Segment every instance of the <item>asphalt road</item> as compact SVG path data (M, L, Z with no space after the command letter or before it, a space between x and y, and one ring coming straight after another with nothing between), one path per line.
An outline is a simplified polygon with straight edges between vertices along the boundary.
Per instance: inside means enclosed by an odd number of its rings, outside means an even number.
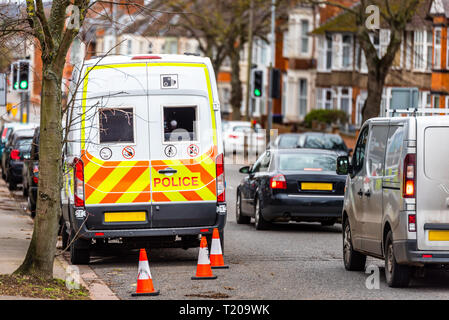
M368 259L367 264L375 273L349 272L343 268L341 226L323 227L319 224L307 223L292 223L275 225L271 231L256 231L253 224L239 226L235 221L235 189L242 177L238 172L238 165L226 167L228 216L225 232L225 262L231 268L212 271L219 277L215 280L192 281L190 277L195 274L198 255L198 249L148 249L148 256L154 287L162 293L156 297L130 297L135 290L138 264L138 251L120 252L109 252L108 255L93 256L91 266L98 276L102 278L121 299L254 299L344 299L447 299L449 291L449 271L441 270L429 270L424 278L415 278L408 289L394 289L387 287L383 273L383 261L375 259Z
M105 281L120 299L220 299L250 299L259 300L272 299L277 300L304 299L449 299L449 270L429 270L424 278L415 278L408 289L394 289L387 287L384 276L383 261L369 258L366 265L377 271L378 276L362 272L348 272L343 268L341 226L323 227L319 224L307 223L277 224L269 231L256 231L253 224L239 226L235 221L235 189L243 176L238 173L238 166L228 166L226 170L227 188L228 218L225 230L225 249L224 260L231 268L212 271L219 277L215 280L190 280L196 271L198 249L147 249L154 288L162 293L157 297L130 297L136 288L139 251L112 251L92 256L91 267L99 277ZM25 206L20 190L13 193L19 205ZM376 289L376 278L379 289Z

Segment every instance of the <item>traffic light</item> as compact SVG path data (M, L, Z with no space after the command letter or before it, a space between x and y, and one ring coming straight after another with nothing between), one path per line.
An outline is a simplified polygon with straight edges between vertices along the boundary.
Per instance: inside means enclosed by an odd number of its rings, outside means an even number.
M275 68L271 68L270 75L270 79L269 94L270 98L277 99L281 98L281 74L280 70Z
M19 61L19 65L18 82L18 89L22 91L28 91L29 87L29 77L30 65L29 61Z
M263 71L261 70L254 70L253 73L253 78L252 76L253 83L252 90L252 94L254 98L259 98L263 96Z
M12 90L18 90L19 85L18 80L18 64L19 63L15 62L11 64L11 80Z

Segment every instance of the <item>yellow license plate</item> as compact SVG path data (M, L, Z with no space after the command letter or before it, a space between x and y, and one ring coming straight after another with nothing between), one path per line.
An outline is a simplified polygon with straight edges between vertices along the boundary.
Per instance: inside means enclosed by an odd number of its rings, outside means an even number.
M105 222L139 222L146 221L146 212L105 212L104 214L104 218Z
M449 231L445 230L429 230L428 235L429 242L430 241L449 241Z
M332 183L301 183L301 190L326 191L331 191L333 190L333 186Z

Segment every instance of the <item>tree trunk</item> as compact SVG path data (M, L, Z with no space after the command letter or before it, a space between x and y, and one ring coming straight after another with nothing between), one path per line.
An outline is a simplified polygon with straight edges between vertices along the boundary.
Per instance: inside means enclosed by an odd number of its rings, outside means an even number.
M62 136L61 120L62 116L61 93L61 77L64 64L61 60L58 66L47 64L44 60L43 71L41 105L39 160L39 175L37 207L33 234L27 254L23 263L14 273L25 274L49 279L53 277L53 266L56 249L56 245L61 214L62 163Z
M231 63L231 97L230 102L232 106L232 120L241 120L241 105L243 97L242 88L242 83L240 79L240 48L236 48L231 51L230 57Z
M387 74L377 69L376 71L368 73L368 79L367 98L364 105L362 109L362 123L371 118L378 117L380 114L380 110L382 99L383 88Z

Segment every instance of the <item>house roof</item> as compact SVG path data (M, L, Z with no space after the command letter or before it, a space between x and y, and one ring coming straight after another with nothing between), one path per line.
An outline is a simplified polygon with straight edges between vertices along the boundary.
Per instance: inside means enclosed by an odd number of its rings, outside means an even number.
M443 15L448 18L449 18L449 0L433 0L430 9L430 15Z
M313 31L311 33L316 35L323 34L327 32L350 32L352 33L357 31L356 16L352 13L346 10L329 19L321 26ZM416 10L415 14L407 25L405 30L428 29L432 28L432 21L428 17L430 5L433 0L421 0ZM390 5L394 11L394 7L400 4L400 2L396 0L390 0ZM388 28L387 23L381 18L380 25L381 23L381 28ZM356 3L352 8L357 10L360 3ZM437 0L440 1L445 1L449 3L449 0Z

